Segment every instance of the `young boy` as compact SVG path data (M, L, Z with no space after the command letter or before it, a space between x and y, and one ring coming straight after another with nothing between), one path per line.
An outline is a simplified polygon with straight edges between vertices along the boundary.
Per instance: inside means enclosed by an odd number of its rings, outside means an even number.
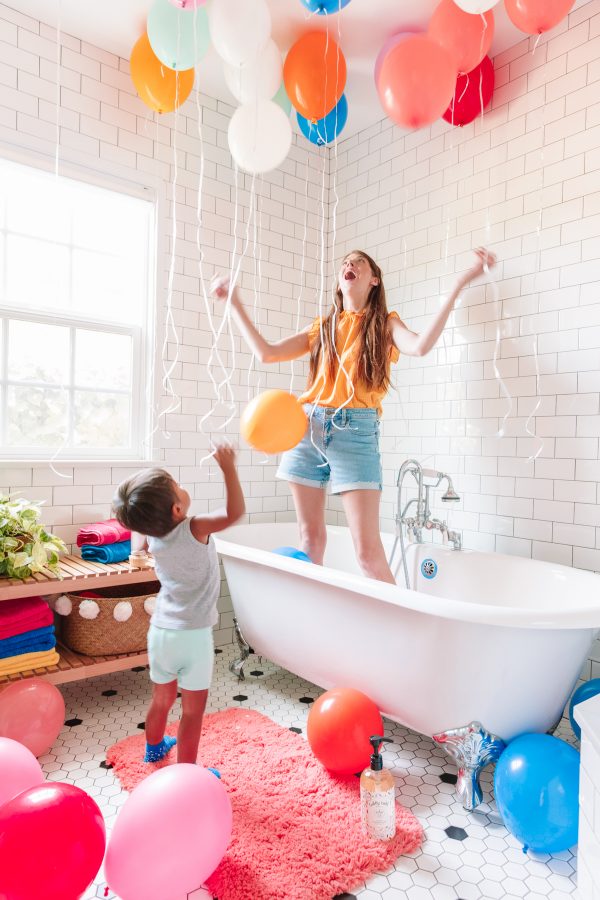
M155 468L141 471L120 484L113 500L114 515L125 527L145 537L136 549L148 548L154 557L156 574L161 586L148 634L148 649L153 695L146 718L146 745L145 762L156 762L163 758L177 742L177 763L195 763L213 667L214 653L212 630L217 621L217 602L220 584L218 556L211 535L235 523L245 513L245 503L235 464L235 452L229 445L218 446L213 457L223 472L226 492L226 507L205 515L189 517L190 495L164 470ZM181 692L182 712L177 739L165 735L168 715L177 696L178 687Z

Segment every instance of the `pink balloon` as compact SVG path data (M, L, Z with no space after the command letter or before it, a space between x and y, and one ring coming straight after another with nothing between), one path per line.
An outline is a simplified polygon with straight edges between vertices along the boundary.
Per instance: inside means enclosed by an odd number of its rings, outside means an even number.
M180 9L192 10L205 5L206 0L168 0L172 5Z
M456 79L456 69L452 55L426 35L413 35L392 48L382 62L378 85L378 92L383 108L392 120L403 127L414 129L431 124L445 112L453 96Z
M223 857L231 836L232 812L230 800L222 783L214 774L201 766L183 763L167 766L154 772L136 786L119 813L111 834L105 860L105 876L113 891L127 900L164 900L168 897L184 896L200 886L214 871Z
M24 745L36 756L41 756L50 748L62 728L65 718L65 704L61 693L54 685L41 679L27 679L10 685L0 693L0 735L17 741Z
M574 5L574 0L506 0L505 5L506 11L513 24L523 32L531 34L541 34L556 26L562 19L566 17Z
M14 900L78 900L92 882L100 867L105 849L105 827L101 811L93 799L78 787L69 784L45 782L22 792L0 808L0 867L1 877L0 896Z
M0 737L0 807L22 792L44 781L44 776L41 768L34 755L22 744L9 738Z
M377 56L374 69L374 80L377 88L382 62L392 48L417 32L411 30L407 30L392 35L386 39Z

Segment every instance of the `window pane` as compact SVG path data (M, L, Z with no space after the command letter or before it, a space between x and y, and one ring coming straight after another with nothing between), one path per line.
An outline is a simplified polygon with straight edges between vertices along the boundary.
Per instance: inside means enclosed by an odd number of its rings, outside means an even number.
M44 382L51 384L66 384L69 376L69 328L15 320L10 320L9 325L8 380Z
M67 187L69 180L60 177L56 178L54 174L39 170L32 167L16 165L3 161L0 170L0 176L5 183L6 223L8 230L23 235L28 235L66 243L70 240L71 226L71 202L69 202Z
M132 340L130 336L103 332L95 332L77 329L75 340L75 384L79 387L98 387L130 390L132 374Z
M142 291L145 281L141 271L132 268L131 260L118 255L73 249L73 287L74 309L79 313L109 321L127 323L141 321L144 297Z
M124 448L129 446L130 401L128 397L123 395L84 391L75 391L75 416L74 443L76 447L97 448Z
M69 270L70 266L70 253L68 247L58 244L14 235L9 233L6 240L6 282L5 301L8 305L18 307L22 306L46 309L67 310L70 304Z
M9 446L49 448L56 449L64 445L66 437L67 421L68 392L60 389L9 386L7 392L7 439Z

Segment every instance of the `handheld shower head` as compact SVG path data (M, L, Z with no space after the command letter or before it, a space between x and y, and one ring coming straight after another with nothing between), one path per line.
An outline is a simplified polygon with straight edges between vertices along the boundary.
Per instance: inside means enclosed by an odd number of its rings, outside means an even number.
M447 475L445 475L446 480L448 485L447 489L441 498L442 502L457 502L461 499L459 495L455 492L451 478Z

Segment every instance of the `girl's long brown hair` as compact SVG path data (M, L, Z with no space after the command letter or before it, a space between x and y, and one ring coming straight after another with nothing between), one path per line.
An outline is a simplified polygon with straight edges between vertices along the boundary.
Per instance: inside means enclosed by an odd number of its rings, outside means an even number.
M381 269L371 257L362 251L351 251L343 259L353 254L360 255L368 261L373 277L378 278L378 283L371 287L358 337L359 342L357 364L357 372L359 380L367 385L370 390L387 390L390 385L390 371L389 352L391 341L387 328L388 311ZM309 367L309 384L313 384L317 377L322 350L321 335L323 336L325 359L325 368L330 380L335 380L338 363L332 331L332 324L335 316L337 322L343 310L343 296L338 283L335 290L333 305L329 313L324 319L311 351Z

